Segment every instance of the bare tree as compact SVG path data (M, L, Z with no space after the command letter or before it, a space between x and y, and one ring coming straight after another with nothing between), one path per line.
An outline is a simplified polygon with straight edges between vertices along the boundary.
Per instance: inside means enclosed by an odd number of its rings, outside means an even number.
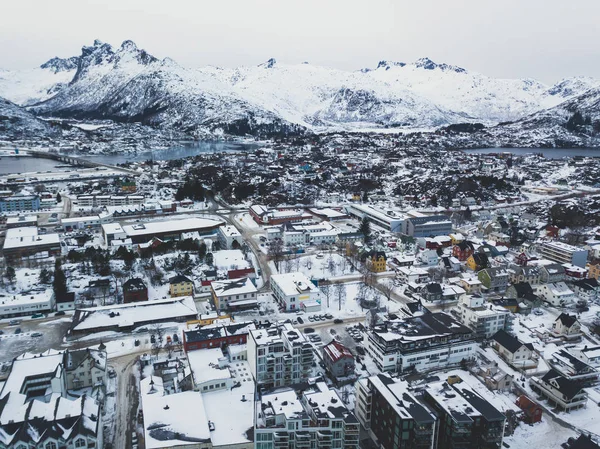
M152 344L152 352L155 356L159 354L163 346L165 330L160 324L154 324L150 329L151 340L154 336L154 340Z
M279 238L273 240L270 245L268 253L269 257L273 260L278 271L279 271L280 262L282 261L284 253L284 248L283 241Z
M345 284L339 283L341 284L335 284L335 295L334 295L338 302L340 311L342 308L342 303L345 301L346 297L346 288Z
M394 291L394 286L395 288L393 281L390 279L383 279L378 285L380 286L379 290L387 300L388 302L392 299Z
M329 309L330 305L330 299L332 295L333 291L332 292L333 289L331 285L329 284L325 284L320 287L320 288L323 294L324 294L327 301L327 306Z
M331 276L335 276L337 272L337 265L331 253L327 261L327 268L328 270L331 274Z

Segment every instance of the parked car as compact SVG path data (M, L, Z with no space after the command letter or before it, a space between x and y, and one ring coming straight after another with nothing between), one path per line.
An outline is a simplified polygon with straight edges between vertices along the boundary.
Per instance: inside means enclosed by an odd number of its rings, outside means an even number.
M38 318L42 318L45 316L41 313L37 313L33 314L31 318L35 319Z
M22 332L21 328L16 328L14 332L14 334L21 334Z
M9 322L9 325L14 326L12 325L17 325L21 323L21 320L14 319Z
M31 334L31 336L36 338L44 336L43 335L43 334L39 332L35 332Z
M315 332L314 328L306 327L308 328L306 328L302 331L306 334L314 333Z
M333 323L336 324L341 324L343 323L343 319L335 318L337 319L334 319Z
M332 314L328 313L324 315L326 316L325 317L328 319L332 319L334 318Z
M300 317L299 318L298 316L297 321L299 324L304 324L304 320Z

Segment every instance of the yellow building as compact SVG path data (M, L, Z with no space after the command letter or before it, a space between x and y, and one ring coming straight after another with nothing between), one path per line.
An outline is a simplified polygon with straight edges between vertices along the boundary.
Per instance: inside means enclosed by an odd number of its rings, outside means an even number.
M380 251L371 251L366 260L367 266L371 272L377 273L386 271L387 267L386 262L386 257L384 253Z
M476 252L468 258L466 262L466 266L473 271L477 271L481 269L489 267L489 262L487 256L483 253Z
M193 295L194 288L193 283L190 279L185 276L181 275L177 275L169 280L170 284L169 292L171 297L188 296Z
M465 240L465 237L461 234L456 234L454 233L449 235L451 239L451 243L453 246L456 245Z
M600 262L595 262L597 263L590 264L589 267L589 271L588 276L589 278L593 278L597 280L600 280Z

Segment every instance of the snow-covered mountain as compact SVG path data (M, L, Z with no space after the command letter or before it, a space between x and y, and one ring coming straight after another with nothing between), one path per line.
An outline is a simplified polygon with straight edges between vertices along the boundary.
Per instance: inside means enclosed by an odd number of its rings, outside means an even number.
M12 140L24 138L30 138L33 136L46 137L58 135L58 130L48 123L36 117L36 116L10 101L0 97L0 140Z
M217 133L263 135L300 132L305 129L314 131L400 127L410 129L428 129L460 122L481 122L487 125L518 121L528 116L557 106L599 86L600 81L589 78L570 78L551 86L529 79L496 79L455 66L423 58L411 63L382 61L373 69L346 71L304 64L282 64L272 59L261 65L231 69L211 67L187 69L169 59L159 60L127 40L118 49L96 40L92 46L83 47L81 55L65 59L54 58L38 68L27 71L0 71L0 95L38 114L81 119L110 119L125 122L139 122L163 128L177 129L196 137Z

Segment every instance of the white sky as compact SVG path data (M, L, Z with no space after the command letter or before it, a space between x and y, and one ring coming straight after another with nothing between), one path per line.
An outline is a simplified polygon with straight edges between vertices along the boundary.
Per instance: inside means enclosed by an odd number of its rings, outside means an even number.
M580 75L600 77L600 0L380 0L94 0L3 0L0 6L0 67L6 69L35 67L54 56L66 57L79 54L82 45L91 45L95 37L118 47L123 40L129 39L159 58L169 56L185 67L212 65L231 67L258 64L272 57L287 63L304 62L350 70L374 66L382 59L407 62L426 56L437 62L445 62L496 77L531 77L550 83L565 77Z

